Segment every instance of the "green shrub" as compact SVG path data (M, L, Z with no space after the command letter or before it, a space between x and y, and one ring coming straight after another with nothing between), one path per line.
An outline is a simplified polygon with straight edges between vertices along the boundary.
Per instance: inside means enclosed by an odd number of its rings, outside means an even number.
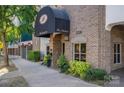
M86 71L90 69L91 67L91 66L88 62L78 61L73 61L69 62L69 65L70 67L68 71L69 71L69 73L75 76L82 78L85 76Z
M47 65L48 57L46 54L43 59L43 63L46 65Z
M27 56L28 60L35 61L35 62L40 61L40 51L29 51Z
M112 79L113 78L109 75L105 75L104 77L104 81L106 81L110 82Z
M100 69L92 69L94 68L90 69L86 72L85 79L86 80L90 81L91 80L104 80L104 76L108 75L106 74L108 73L104 70Z
M35 61L40 61L40 51L34 51L34 57Z
M67 72L69 67L68 61L67 60L63 54L61 54L61 55L57 61L58 68L60 69L60 72L64 73L62 72Z
M29 51L27 56L28 60L33 60L33 51Z
M46 66L48 62L49 59L50 61L51 55L49 54L47 55L45 55L43 59L43 62Z

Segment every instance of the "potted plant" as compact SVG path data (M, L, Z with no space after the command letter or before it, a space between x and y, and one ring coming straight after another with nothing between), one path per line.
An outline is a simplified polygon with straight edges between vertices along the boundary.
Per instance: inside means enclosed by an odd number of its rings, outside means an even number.
M47 55L45 55L43 61L44 65L46 65L48 67L52 66L51 65L51 55L49 54Z
M47 67L50 67L51 65L51 55L49 53L47 56L48 60L47 61Z

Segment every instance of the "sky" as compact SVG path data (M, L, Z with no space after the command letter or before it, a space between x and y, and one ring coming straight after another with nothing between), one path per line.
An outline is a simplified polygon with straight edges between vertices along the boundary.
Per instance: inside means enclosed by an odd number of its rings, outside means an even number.
M116 23L117 24L121 22L124 22L124 5L110 5L106 6L106 26L108 26L110 24Z

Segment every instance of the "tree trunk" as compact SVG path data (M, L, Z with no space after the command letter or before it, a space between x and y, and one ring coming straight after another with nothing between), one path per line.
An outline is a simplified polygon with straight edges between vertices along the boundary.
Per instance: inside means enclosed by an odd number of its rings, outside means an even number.
M6 33L3 33L2 36L3 45L4 57L4 61L6 66L9 66L8 54L6 41Z

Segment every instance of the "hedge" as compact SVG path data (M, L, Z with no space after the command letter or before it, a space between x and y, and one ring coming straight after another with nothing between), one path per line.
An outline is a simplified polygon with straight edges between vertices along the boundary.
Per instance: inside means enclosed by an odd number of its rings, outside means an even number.
M35 62L40 61L40 51L29 51L27 57L28 55L28 60L35 61Z

